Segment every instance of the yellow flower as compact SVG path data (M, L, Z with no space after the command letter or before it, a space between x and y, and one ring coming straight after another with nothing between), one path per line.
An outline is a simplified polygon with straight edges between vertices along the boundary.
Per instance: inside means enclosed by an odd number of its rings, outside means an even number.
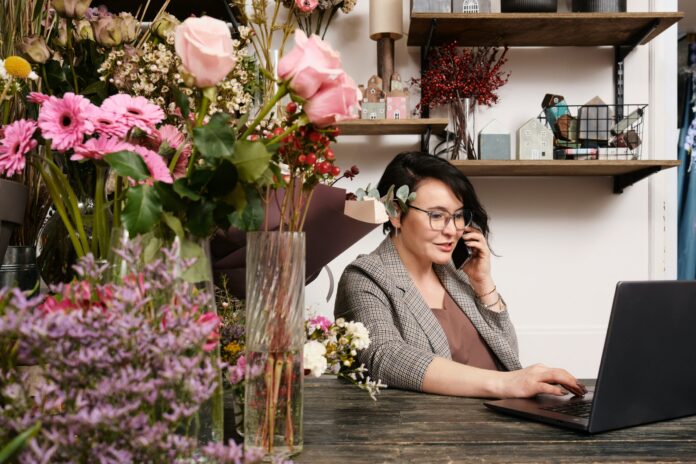
M6 71L9 75L17 78L30 79L36 80L39 77L32 71L30 63L25 59L21 57L17 56L8 56L4 62L4 66Z
M234 355L241 351L242 347L239 343L235 342L231 342L224 347L224 351Z

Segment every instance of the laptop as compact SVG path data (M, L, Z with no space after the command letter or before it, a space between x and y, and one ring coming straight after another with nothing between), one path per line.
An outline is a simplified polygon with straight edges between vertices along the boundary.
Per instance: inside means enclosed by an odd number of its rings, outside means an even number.
M561 397L543 394L527 399L507 399L484 402L485 406L493 410L584 432L596 433L696 414L696 281L643 281L639 282L621 282L617 284L597 380L584 397L575 397L571 394Z

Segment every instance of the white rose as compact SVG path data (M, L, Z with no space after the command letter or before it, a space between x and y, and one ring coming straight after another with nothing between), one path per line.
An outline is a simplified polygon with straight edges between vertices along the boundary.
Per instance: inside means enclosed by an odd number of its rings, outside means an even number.
M305 370L310 370L312 375L319 378L325 371L328 365L326 358L325 359L326 350L325 346L321 343L315 340L312 340L305 343L303 353L303 362Z
M352 348L359 350L365 349L370 346L369 332L363 324L359 322L347 322L346 327L348 335L352 336Z

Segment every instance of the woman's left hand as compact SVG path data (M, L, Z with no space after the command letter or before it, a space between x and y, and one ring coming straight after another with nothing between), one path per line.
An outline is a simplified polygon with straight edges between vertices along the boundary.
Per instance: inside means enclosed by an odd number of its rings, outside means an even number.
M464 262L460 269L465 272L473 284L479 283L482 284L492 281L491 275L490 250L487 244L487 241L483 234L476 228L469 226L464 231L462 238L467 246L471 251L471 257Z

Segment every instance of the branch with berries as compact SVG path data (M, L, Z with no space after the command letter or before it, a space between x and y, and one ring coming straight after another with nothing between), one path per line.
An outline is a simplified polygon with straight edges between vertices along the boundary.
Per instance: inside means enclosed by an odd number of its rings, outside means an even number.
M507 62L506 54L509 48L491 47L479 47L458 49L455 41L441 47L436 48L430 53L428 69L422 74L421 78L413 79L410 83L421 88L421 100L417 107L432 107L448 104L463 98L474 97L478 104L489 106L498 102L497 90L508 81L510 73L502 70L503 65Z

